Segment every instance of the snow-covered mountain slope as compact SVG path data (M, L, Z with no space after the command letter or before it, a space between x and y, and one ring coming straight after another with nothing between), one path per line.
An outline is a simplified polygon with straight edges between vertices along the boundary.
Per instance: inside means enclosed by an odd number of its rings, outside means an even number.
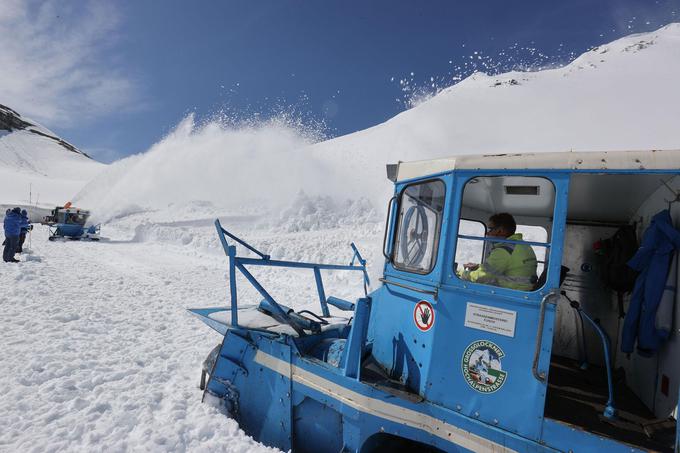
M143 209L166 209L170 204L201 200L217 205L261 206L275 201L285 207L300 189L312 195L321 194L342 198L369 197L374 205L382 207L392 187L385 177L385 164L402 160L418 160L468 153L534 152L568 150L622 150L656 148L680 149L680 24L675 22L654 32L629 36L587 52L564 67L533 72L512 72L494 76L477 73L428 100L382 124L366 130L310 145L309 137L283 124L263 124L258 127L234 128L214 122L198 127L189 117L175 131L145 153L112 166L78 195L79 203L110 213L121 213Z
M375 193L376 182L384 183L383 188L391 190L385 179L385 164L464 154L582 150L680 149L680 23L673 23L654 32L628 36L585 53L563 68L532 72L512 72L496 76L478 73L443 91L433 98L376 127L315 145L312 150L327 163L329 176L341 169L343 190L355 193Z
M62 204L66 202L90 180L106 166L93 160L69 143L60 138L56 134L35 122L22 116L17 112L6 106L0 104L0 204L29 204L29 191L32 192L32 203L38 202L42 206Z

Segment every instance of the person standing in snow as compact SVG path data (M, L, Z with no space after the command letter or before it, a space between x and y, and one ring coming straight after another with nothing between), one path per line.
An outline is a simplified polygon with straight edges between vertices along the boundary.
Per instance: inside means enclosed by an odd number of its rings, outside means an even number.
M16 252L21 254L23 251L23 246L27 234L32 228L31 224L28 217L27 211L25 210L21 210L21 214L22 224L20 228L20 233L19 240Z
M21 226L23 222L21 218L21 211L19 207L17 207L12 210L7 212L4 221L5 246L3 252L3 258L4 262L20 262L14 258L18 244L21 230Z

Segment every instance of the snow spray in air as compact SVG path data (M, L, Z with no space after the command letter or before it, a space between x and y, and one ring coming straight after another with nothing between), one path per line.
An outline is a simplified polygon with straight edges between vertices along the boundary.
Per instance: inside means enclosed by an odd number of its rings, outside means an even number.
M219 118L198 125L192 113L180 122L172 132L145 152L116 162L84 188L75 198L74 202L92 209L100 222L139 211L166 210L170 206L191 204L197 202L224 208L274 208L287 206L301 189L315 194L322 186L318 165L307 148L322 136L318 130L306 129L282 115L272 119L236 124L228 124Z

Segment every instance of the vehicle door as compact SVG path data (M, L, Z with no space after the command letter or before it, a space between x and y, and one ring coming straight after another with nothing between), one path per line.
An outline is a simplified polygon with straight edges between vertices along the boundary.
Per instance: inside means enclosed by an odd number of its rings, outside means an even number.
M390 210L391 214L386 229L386 243L383 251L386 257L382 286L371 294L372 304L368 335L373 357L392 379L401 383L414 394L424 395L430 361L431 341L438 294L446 267L442 259L442 231L448 230L448 218L452 177L450 173L424 179L397 183Z
M448 267L438 298L436 313L438 326L432 344L432 361L440 364L430 372L426 395L427 399L452 408L468 416L535 440L540 440L552 342L552 332L559 281L569 180L566 174L540 172L461 172L456 173L453 189L452 213L445 248L447 252L443 260ZM500 213L510 214L518 226L515 235L507 237L494 236L487 229L490 217ZM549 232L542 238L531 233L533 227ZM471 259L477 259L476 266L463 266Z

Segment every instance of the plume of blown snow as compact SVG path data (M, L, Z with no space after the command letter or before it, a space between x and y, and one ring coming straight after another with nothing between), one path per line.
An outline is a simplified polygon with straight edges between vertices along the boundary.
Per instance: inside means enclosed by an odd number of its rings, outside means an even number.
M321 185L315 162L304 149L313 143L319 136L283 118L239 124L228 124L224 121L214 120L198 125L192 113L180 122L172 132L145 152L117 161L76 195L74 202L92 209L98 222L142 211L166 210L175 206L190 205L196 201L211 203L215 207L250 211L287 206L302 188L313 193Z

